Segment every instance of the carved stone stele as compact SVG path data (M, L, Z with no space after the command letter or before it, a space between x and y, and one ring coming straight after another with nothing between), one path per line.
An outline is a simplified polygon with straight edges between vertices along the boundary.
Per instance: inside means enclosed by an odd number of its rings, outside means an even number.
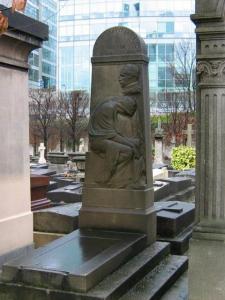
M155 241L155 214L153 206L154 195L152 177L150 126L149 119L150 115L148 81L148 61L146 45L142 39L130 29L123 27L113 27L102 33L95 43L92 60L93 67L92 76L91 109L89 128L89 150L86 165L86 174L83 195L83 204L80 213L80 228L96 228L137 232L145 232L148 236L148 243Z

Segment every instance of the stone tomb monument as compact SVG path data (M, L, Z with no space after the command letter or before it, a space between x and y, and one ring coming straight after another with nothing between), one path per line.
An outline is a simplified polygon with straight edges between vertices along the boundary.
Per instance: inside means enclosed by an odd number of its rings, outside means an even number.
M51 243L43 248L36 249L30 256L12 261L4 265L0 287L0 299L6 295L7 300L39 299L43 300L108 299L159 299L165 292L187 268L187 258L182 256L169 256L169 243L156 242L156 216L153 204L153 192L149 120L148 63L146 45L135 33L124 27L116 27L105 31L98 39L94 47L93 58L91 115L89 128L90 142L90 152L88 153L83 203L80 213L80 229Z
M131 31L122 27L116 27L108 30L99 37L94 47L92 62L93 68L91 103L91 114L89 128L90 149L87 156L85 185L83 192L83 204L80 213L80 228L89 228L119 230L143 233L147 234L149 244L155 241L156 225L156 216L153 205L154 195L152 178L151 145L150 139L148 75L148 61L146 44Z

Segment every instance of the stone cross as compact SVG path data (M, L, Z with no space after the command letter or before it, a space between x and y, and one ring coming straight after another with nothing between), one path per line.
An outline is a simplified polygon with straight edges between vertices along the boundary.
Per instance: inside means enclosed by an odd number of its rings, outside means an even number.
M195 130L192 130L192 124L188 124L187 126L187 130L183 130L182 133L187 135L187 145L188 147L192 147L192 135L195 134Z
M40 154L40 155L38 163L41 164L45 164L46 162L46 160L44 156L45 151L46 147L45 148L44 143L40 143L40 145L38 149L38 151Z

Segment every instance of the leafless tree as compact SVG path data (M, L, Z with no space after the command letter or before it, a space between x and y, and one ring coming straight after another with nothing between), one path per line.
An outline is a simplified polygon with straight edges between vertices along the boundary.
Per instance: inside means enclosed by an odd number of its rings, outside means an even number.
M68 128L69 142L70 143L72 147L72 151L76 151L76 146L79 146L79 143L80 139L87 129L88 124L89 104L89 95L84 91L80 90L76 90L74 91L62 94L61 101L65 102L63 104L65 108L66 116L65 122L66 122Z
M46 148L45 155L48 151L48 142L51 135L53 135L54 123L56 119L56 92L52 89L31 89L29 92L30 100L29 104L30 124L30 133L33 134L33 141L38 139L44 142Z
M196 100L195 89L196 85L195 76L195 64L196 58L195 51L195 47L192 41L185 40L175 46L174 55L174 61L167 65L168 70L175 85L173 91L168 91L170 90L163 91L161 95L159 93L159 98L164 100L162 101L158 101L158 107L161 113L165 114L167 117L167 124L165 124L168 143L172 137L175 137L177 144L181 143L183 138L182 130L186 129L187 123L192 122L196 107Z
M191 112L195 112L196 108L196 92L195 94L196 86L196 79L195 75L196 63L196 51L192 40L184 40L175 46L175 59L174 63L170 64L170 69L175 82L175 89L180 99L183 104L183 111Z
M62 92L59 92L57 96L56 107L56 115L57 115L56 119L56 123L55 123L57 130L60 146L60 151L62 152L64 151L64 147L67 137L66 110L66 102L68 98L67 94Z

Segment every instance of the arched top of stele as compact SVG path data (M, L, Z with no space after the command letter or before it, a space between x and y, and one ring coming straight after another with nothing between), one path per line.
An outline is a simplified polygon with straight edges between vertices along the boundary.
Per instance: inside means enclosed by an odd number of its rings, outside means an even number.
M109 56L134 55L142 55L147 56L147 47L143 39L136 34L135 32L128 28L120 26L113 27L108 29L101 34L96 41L93 52L93 57Z

